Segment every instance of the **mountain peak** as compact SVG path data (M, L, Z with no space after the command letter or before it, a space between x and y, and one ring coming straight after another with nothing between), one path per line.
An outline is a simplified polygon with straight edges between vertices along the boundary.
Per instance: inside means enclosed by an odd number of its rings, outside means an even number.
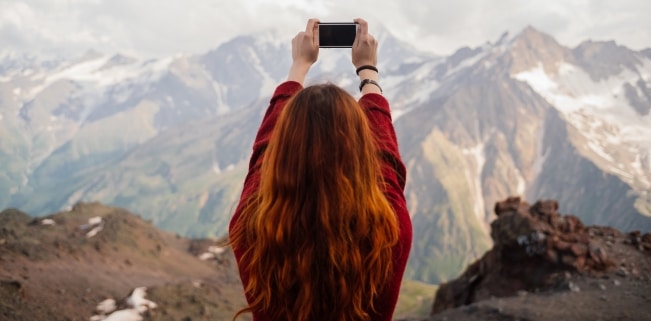
M546 72L551 73L555 73L562 62L572 60L571 51L557 42L553 37L531 26L528 26L516 36L511 43L510 56L512 59L511 72L515 73L532 69L541 63Z
M596 41L588 40L583 42L573 49L573 54L580 63L581 66L590 71L592 77L596 80L609 77L609 76L618 74L625 68L632 70L636 70L638 65L642 64L640 54L626 47L619 45L614 41ZM644 56L644 52L640 53Z
M649 48L642 50L641 53L645 56L651 59L651 48Z
M531 25L527 25L518 35L517 37L524 38L532 38L530 39L537 38L544 38L553 39L551 36L537 29Z

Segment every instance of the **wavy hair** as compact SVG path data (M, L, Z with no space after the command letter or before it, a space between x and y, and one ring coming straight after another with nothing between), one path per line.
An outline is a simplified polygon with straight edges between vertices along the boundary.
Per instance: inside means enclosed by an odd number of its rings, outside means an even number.
M231 245L244 248L240 268L247 271L249 278L244 287L250 301L249 306L239 311L233 319L246 312L260 312L275 320L307 321L311 320L334 321L370 320L370 312L376 311L373 301L388 283L392 270L392 248L398 241L399 233L396 215L384 194L378 148L363 110L351 95L335 85L325 84L305 88L288 101L277 122L264 155L260 171L260 187L243 205L239 219L230 236Z

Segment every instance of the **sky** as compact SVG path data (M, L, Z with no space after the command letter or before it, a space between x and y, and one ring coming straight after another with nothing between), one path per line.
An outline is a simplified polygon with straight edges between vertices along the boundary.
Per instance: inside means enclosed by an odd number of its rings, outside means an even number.
M399 38L422 50L446 56L462 46L475 47L497 39L505 31L516 34L529 25L555 37L561 44L572 47L586 40L611 40L635 50L651 48L651 0L385 0L0 0L0 57L9 54L79 56L90 49L110 54L118 52L139 57L161 57L184 53L203 53L236 36L272 30L279 41L290 41L293 35L304 28L308 18L315 17L323 21L349 21L360 16L369 21L371 32L380 25Z

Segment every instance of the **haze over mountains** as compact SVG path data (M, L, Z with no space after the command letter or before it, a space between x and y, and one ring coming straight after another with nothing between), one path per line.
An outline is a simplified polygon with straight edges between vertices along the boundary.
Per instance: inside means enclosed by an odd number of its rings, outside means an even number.
M651 228L651 50L633 51L612 42L586 42L569 49L538 30L529 27L516 35L505 35L498 40L475 48L462 48L448 58L418 52L389 34L379 32L381 84L392 106L402 155L408 168L407 198L416 230L407 278L436 283L456 276L460 270L490 247L487 223L493 219L490 205L510 195L520 195L527 199L557 199L562 206L559 212L578 215L584 223L613 226L624 231ZM0 208L15 207L34 215L45 215L82 201L96 201L129 209L160 227L190 237L223 236L241 187L254 135L274 87L285 78L290 62L289 40L284 43L269 33L238 37L207 53L144 61L124 56L89 52L81 58L67 61L41 61L37 58L7 57L0 59L0 168ZM357 92L348 50L321 50L319 61L308 77L308 84L329 80Z

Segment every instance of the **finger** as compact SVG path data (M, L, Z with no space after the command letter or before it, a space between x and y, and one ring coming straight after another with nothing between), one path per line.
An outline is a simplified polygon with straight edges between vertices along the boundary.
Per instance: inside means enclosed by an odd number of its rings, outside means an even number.
M305 31L310 34L312 34L315 27L317 27L319 20L315 18L311 18L310 20L309 18Z
M360 27L359 33L363 35L369 34L368 33L368 24L366 20L359 18L355 19L354 22L358 23L358 24Z
M316 20L316 22L313 27L312 31L313 37L313 41L314 45L318 48L320 43L319 40L319 20Z
M353 47L357 47L359 43L360 35L360 29L359 22L360 18L357 18L352 21L357 24L356 28L356 32L355 37L353 44Z

